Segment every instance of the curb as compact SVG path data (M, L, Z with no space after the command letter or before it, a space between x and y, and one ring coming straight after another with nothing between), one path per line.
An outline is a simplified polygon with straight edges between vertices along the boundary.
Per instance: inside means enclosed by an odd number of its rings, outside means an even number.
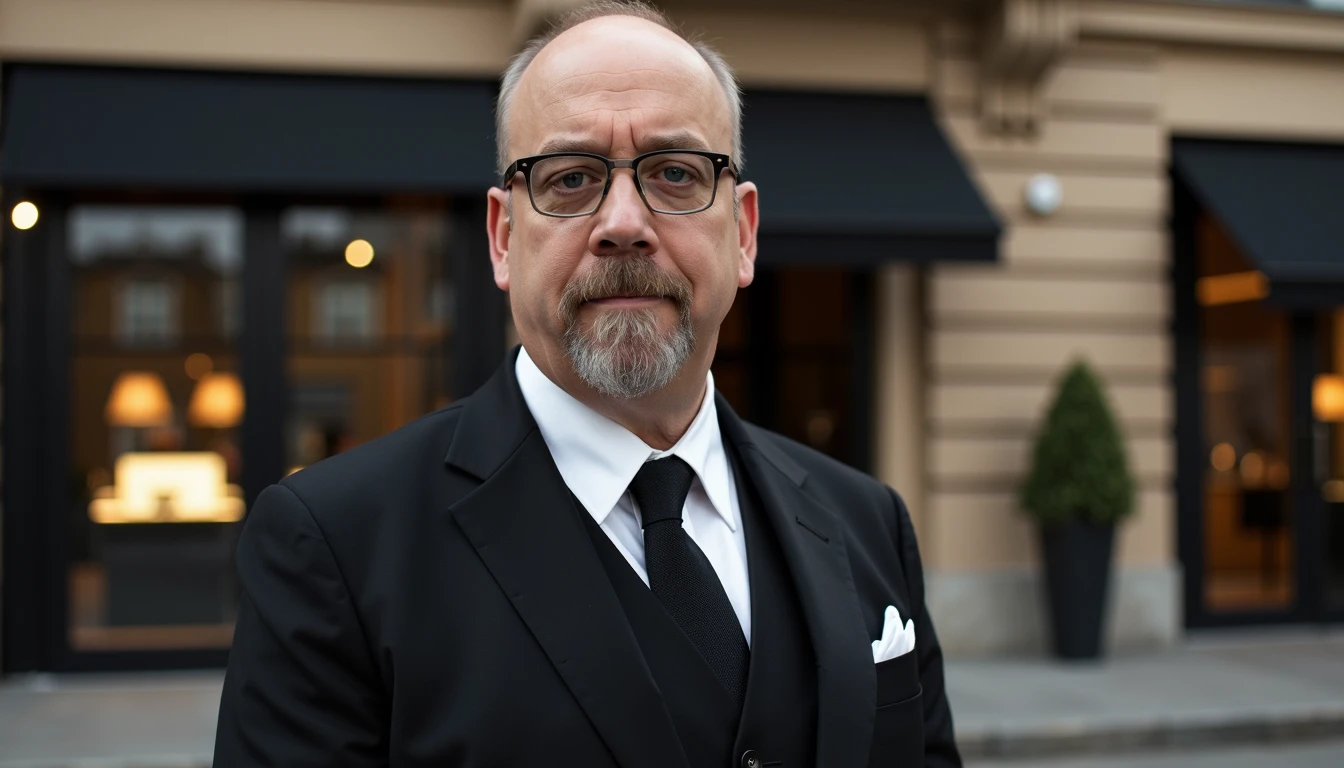
M1344 738L1344 704L1278 710L1272 713L1251 712L1189 713L1128 721L1089 722L1085 720L1052 722L1034 726L972 729L958 735L958 746L964 759L1004 758L1009 759L1172 750L1214 746L1257 744L1278 744Z
M0 768L211 768L212 760L211 756L180 754L173 755L109 758L38 759L32 760L0 760Z

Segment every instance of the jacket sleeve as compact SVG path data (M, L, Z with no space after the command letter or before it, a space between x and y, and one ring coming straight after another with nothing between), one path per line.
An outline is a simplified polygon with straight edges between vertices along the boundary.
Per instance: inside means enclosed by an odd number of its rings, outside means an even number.
M926 768L960 768L962 764L955 740L953 722L945 685L943 655L925 601L925 581L916 537L908 510L903 500L893 491L897 520L896 546L901 558L903 574L910 591L914 616L916 644L923 698L925 761Z
M237 567L243 589L220 707L214 757L214 766L282 766L289 768L364 768L388 764L385 706L378 674L345 581L319 526L299 496L282 484L264 490L250 512L237 548Z

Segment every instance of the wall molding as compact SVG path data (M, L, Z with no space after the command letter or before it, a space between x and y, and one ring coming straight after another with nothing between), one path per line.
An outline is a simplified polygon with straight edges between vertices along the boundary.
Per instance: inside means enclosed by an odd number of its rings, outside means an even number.
M1219 4L1186 0L1082 0L1077 11L1080 36L1167 43L1227 46L1309 52L1344 53L1344 14L1303 7L1238 4Z
M1046 114L1043 83L1077 39L1079 27L1076 0L1001 0L984 18L981 28L981 47L980 118L985 129L993 133L1032 135L1037 131Z

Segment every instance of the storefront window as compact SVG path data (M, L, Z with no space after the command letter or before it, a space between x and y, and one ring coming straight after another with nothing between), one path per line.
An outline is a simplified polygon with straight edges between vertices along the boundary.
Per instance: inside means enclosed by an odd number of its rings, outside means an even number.
M449 402L450 381L448 366L452 328L453 285L449 265L449 210L445 202L414 200L376 208L338 207L295 207L283 212L281 230L290 263L288 293L290 405L286 431L288 467L295 470L377 437Z
M237 432L247 404L237 372L238 283L243 264L243 214L231 207L85 205L70 209L68 223L72 324L70 451L69 641L79 651L140 650L226 647L231 639L236 590L232 574L232 549L244 507L239 481L242 459Z
M1288 608L1295 600L1295 551L1293 545L1291 474L1292 465L1290 317L1283 311L1264 304L1267 288L1264 276L1254 270L1216 221L1203 216L1198 230L1200 323L1203 366L1205 483L1204 534L1204 599L1207 610L1219 612Z

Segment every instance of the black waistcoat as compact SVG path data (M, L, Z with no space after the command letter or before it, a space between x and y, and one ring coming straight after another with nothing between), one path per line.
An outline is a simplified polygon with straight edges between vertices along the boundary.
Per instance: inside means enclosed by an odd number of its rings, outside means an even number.
M752 622L752 635L748 687L741 713L698 652L590 515L578 508L670 714L691 768L742 768L749 752L757 758L756 766L810 767L815 760L815 733L817 716L816 663L795 590L770 521L763 515L759 498L730 448L747 545Z

